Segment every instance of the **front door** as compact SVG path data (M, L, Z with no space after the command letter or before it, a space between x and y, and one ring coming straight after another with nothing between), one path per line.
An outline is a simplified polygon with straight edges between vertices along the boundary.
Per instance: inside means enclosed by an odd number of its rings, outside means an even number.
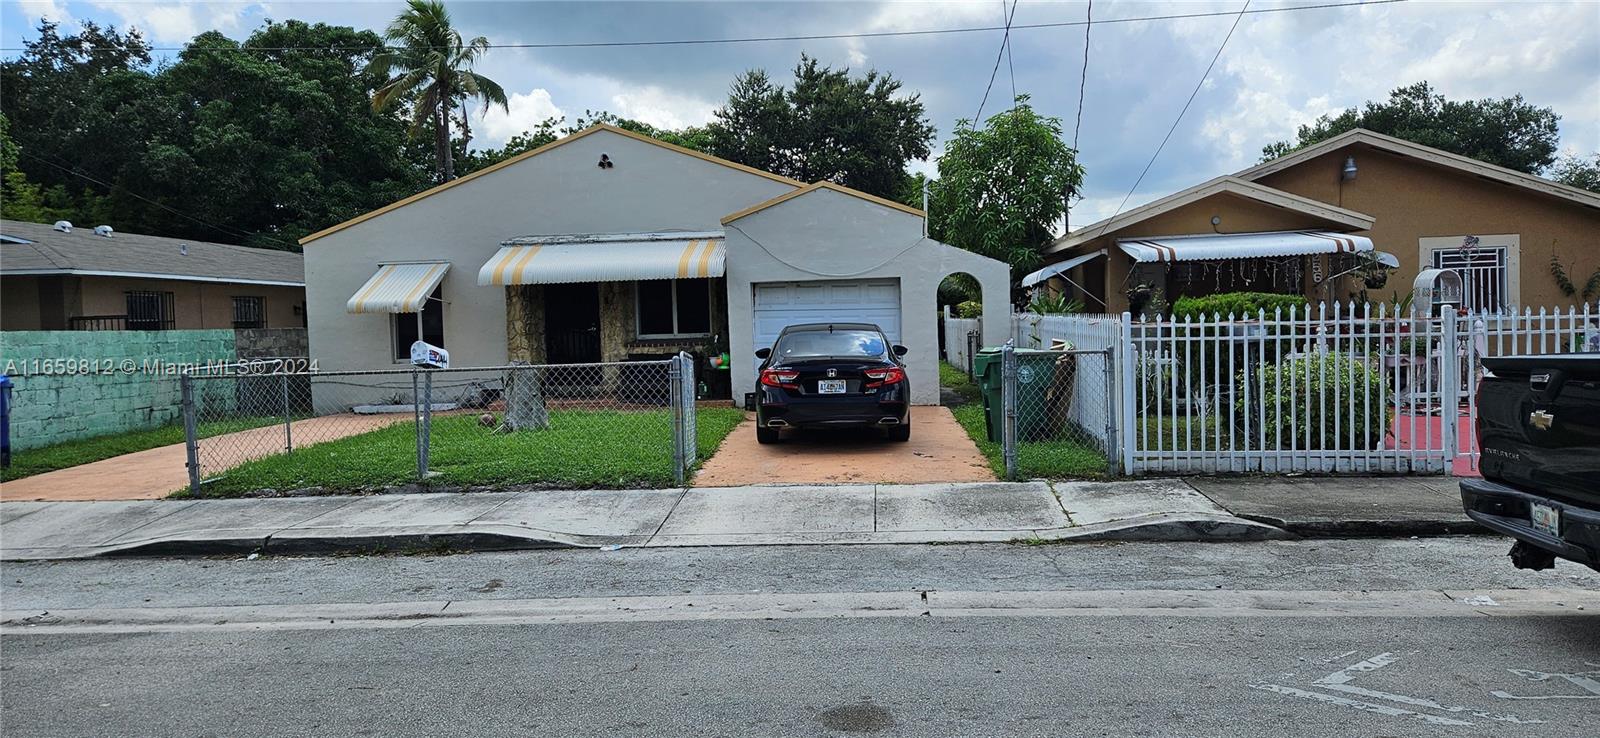
M544 290L546 355L550 364L596 363L601 360L599 297L597 284L593 283L547 284Z

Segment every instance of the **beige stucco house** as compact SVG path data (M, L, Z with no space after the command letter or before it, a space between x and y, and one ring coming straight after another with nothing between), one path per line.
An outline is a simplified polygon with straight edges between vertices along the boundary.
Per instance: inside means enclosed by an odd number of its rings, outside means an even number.
M1354 130L1282 157L1196 186L1076 230L1058 239L1049 251L1052 264L1026 280L1084 296L1092 311L1120 312L1156 296L1169 303L1182 296L1234 291L1302 293L1314 302L1368 299L1378 301L1406 295L1421 268L1446 268L1462 274L1467 309L1502 312L1570 305L1583 298L1564 294L1551 274L1552 254L1579 286L1600 270L1600 195L1367 130ZM1382 287L1365 282L1377 253L1394 265Z
M911 351L906 358L917 403L938 402L936 286L949 274L963 272L976 277L994 310L985 316L984 332L991 343L1008 335L1009 266L926 238L923 212L826 182L806 184L605 125L597 126L304 238L311 353L326 370L387 368L403 363L410 343L419 337L449 349L453 366L490 367L512 362L579 363L660 359L684 350L697 355L700 377L716 395L738 399L755 387L755 350L768 345L783 326L806 322L873 322ZM728 352L732 368L713 370L706 358Z
M305 326L304 270L301 255L291 252L78 227L67 223L43 224L0 219L0 331L69 330L131 330L300 328Z

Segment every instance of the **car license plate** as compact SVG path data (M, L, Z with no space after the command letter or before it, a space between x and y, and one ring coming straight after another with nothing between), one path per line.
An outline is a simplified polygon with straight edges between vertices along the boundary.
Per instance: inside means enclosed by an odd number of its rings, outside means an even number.
M1553 537L1560 537L1560 513L1559 509L1549 506L1534 503L1531 504L1530 519L1533 527L1536 531L1547 534Z
M818 394L844 394L846 391L846 380L835 379L831 380L824 379L818 381Z

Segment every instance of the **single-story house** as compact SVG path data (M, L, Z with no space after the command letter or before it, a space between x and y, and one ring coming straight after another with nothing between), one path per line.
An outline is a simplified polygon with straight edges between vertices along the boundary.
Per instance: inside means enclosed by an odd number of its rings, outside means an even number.
M686 350L704 359L728 352L732 369L722 373L700 360L701 381L734 399L755 389L755 350L769 345L785 325L812 322L874 322L894 341L905 345L915 403L938 402L936 287L950 273L975 276L991 309L983 324L989 342L1008 335L1009 266L927 238L922 211L826 182L806 184L607 125L597 125L304 238L310 349L322 370L389 368L407 362L409 345L419 337L449 350L453 366L500 366L509 362L576 363L661 359Z
M64 221L51 225L0 219L0 331L67 330L133 330L297 328L305 326L304 267L300 253L118 232L109 227L77 228Z
M1465 308L1476 311L1505 312L1582 302L1582 296L1566 296L1550 273L1552 254L1579 288L1600 268L1600 194L1359 128L1072 231L1049 247L1048 266L1023 280L1083 296L1091 311L1115 312L1170 303L1182 296L1237 291L1304 294L1312 303L1369 299L1374 302L1407 296L1420 269L1451 268L1463 276ZM1389 271L1374 268L1378 256L1396 267Z

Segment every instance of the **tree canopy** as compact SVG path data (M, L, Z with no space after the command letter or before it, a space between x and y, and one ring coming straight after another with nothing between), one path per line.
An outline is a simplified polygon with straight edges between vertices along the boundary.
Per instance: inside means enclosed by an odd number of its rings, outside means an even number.
M1367 102L1362 108L1349 108L1336 116L1322 116L1310 124L1299 126L1295 140L1275 142L1263 148L1263 161L1273 159L1356 128L1363 128L1527 173L1538 174L1555 162L1559 139L1558 124L1560 117L1552 108L1529 105L1520 94L1505 98L1457 101L1436 93L1426 80L1393 90L1386 101Z
M976 129L969 121L960 121L938 164L938 178L931 186L930 234L941 241L1009 263L1015 272L1030 270L1038 265L1043 249L1054 240L1053 225L1063 217L1067 198L1079 192L1085 171L1076 161L1077 153L1063 140L1061 119L1039 115L1024 96L1018 96L1012 109L996 113Z
M1551 178L1558 182L1600 194L1600 151L1586 157L1573 155L1565 157L1554 165L1550 172Z
M894 199L905 186L907 162L928 158L935 131L917 94L902 94L902 83L891 75L873 70L853 77L848 68L833 69L804 54L793 71L794 81L789 89L773 82L763 70L749 70L734 80L727 103L717 111L704 136L710 154L805 182L826 180L878 196Z

